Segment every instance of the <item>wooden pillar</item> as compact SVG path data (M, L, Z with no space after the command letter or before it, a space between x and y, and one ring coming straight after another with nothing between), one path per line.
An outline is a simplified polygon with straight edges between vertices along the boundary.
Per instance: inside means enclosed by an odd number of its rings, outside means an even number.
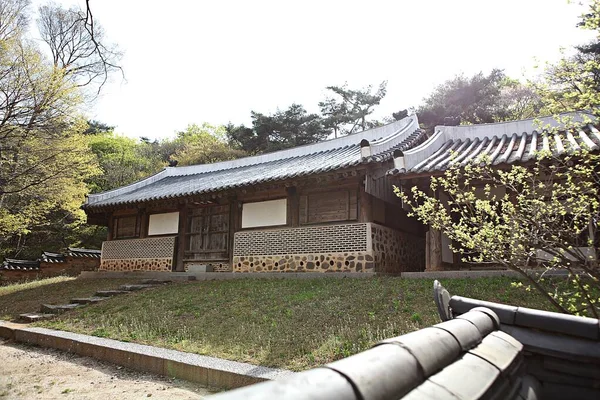
M179 207L179 221L176 253L175 266L175 272L185 272L184 263L186 242L187 222L188 222L187 213L188 209L186 204L184 204Z
M442 263L442 234L441 230L430 228L427 234L427 258L426 271L438 271L443 270Z
M364 184L361 184L359 191L359 201L360 209L359 218L359 222L373 222L373 204L371 195L367 193L365 189Z
M291 227L299 227L299 197L296 186L286 187L287 197L287 220L286 224Z
M237 197L230 198L229 231L228 254L229 258L229 262L233 270L233 258L235 233L239 230L241 225L240 211L240 203L237 199Z
M108 214L108 222L107 226L108 230L107 235L107 239L105 240L109 241L113 239L114 219L112 213L113 212L109 213Z
M143 208L138 211L138 217L140 220L140 226L139 237L142 238L146 238L148 235L148 221L149 217L144 208Z

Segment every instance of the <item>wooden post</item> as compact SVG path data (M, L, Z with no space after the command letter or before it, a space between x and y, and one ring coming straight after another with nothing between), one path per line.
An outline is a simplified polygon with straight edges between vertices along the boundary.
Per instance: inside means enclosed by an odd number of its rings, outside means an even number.
M293 227L299 227L299 197L296 186L286 187L288 205L287 206L287 225Z
M228 250L229 262L233 271L233 260L234 244L235 234L240 228L240 217L239 208L240 202L236 199L238 198L234 196L230 198L229 228L229 235Z
M185 272L184 263L186 242L187 222L188 222L187 213L188 209L186 204L179 207L179 222L176 253L175 268L174 270L177 272Z
M149 217L144 208L138 210L138 217L140 220L140 226L139 237L142 238L146 238L148 235L148 219Z
M359 222L373 222L372 198L370 194L367 193L365 189L364 184L361 183L359 191L359 199L360 209L359 218Z
M107 226L108 230L107 235L107 241L111 241L113 239L114 219L112 213L108 213L108 222Z
M426 267L426 271L438 271L443 270L442 263L442 234L441 230L431 228L428 232L428 242L427 240L428 247L427 251L428 257L428 264Z

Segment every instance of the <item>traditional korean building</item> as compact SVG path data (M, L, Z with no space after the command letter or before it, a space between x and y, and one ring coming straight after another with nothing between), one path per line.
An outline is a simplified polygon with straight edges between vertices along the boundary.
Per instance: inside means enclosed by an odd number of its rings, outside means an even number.
M394 155L394 167L387 174L394 184L402 188L409 188L416 185L425 191L429 190L430 177L442 175L452 164L463 166L481 156L487 156L492 165L498 168L507 168L514 164L529 165L535 161L536 153L542 150L551 151L553 156L560 156L574 150L584 148L594 151L600 150L600 133L596 126L589 122L597 120L593 115L582 112L562 114L560 118L548 117L490 124L451 126L437 126L431 138L419 145L407 150L396 151ZM480 269L482 265L468 266L461 264L460 256L452 252L449 238L439 230L429 229L426 234L426 270L455 269L463 267ZM561 128L563 119L575 127L566 130ZM503 195L505 191L504 187L494 188L496 195ZM594 254L594 248L579 248L586 254ZM441 191L438 195L441 201L448 200ZM538 132L540 127L548 129L550 133Z
M90 195L84 207L90 223L107 226L110 233L102 248L101 270L114 271L146 270L165 271L205 270L243 272L330 272L334 271L394 273L423 270L425 265L425 228L414 219L408 218L385 173L393 167L392 153L409 149L426 140L425 134L420 128L415 114L399 121L359 133L331 140L281 151L219 163L168 168L144 180L107 192Z

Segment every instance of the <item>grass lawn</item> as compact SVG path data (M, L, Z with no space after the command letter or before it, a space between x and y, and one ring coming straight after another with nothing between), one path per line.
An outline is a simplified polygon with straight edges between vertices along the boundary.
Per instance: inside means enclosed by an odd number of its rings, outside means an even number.
M82 297L90 297L98 290L113 289L122 284L134 282L130 279L106 279L88 280L76 279L72 277L56 277L30 281L30 282L0 286L0 319L7 320L17 319L19 315L23 313L38 312L42 303L53 304L62 304L69 303L71 298Z
M432 296L432 279L404 280L399 278L383 277L379 278L351 279L328 278L318 279L284 279L258 280L254 279L177 283L125 296L116 297L99 304L69 312L56 319L40 323L41 326L160 346L267 366L301 370L317 366L365 350L381 339L399 335L440 322ZM537 308L549 309L548 305L535 293L511 287L512 278L485 278L442 281L451 293L487 300Z

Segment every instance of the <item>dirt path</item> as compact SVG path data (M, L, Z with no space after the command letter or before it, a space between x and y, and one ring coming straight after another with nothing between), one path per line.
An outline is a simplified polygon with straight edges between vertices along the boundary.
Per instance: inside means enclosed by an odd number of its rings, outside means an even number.
M58 399L63 398L100 400L119 399L201 399L211 393L206 389L194 384L177 380L170 380L153 375L133 371L89 358L47 349L25 346L7 342L0 339L0 399Z

